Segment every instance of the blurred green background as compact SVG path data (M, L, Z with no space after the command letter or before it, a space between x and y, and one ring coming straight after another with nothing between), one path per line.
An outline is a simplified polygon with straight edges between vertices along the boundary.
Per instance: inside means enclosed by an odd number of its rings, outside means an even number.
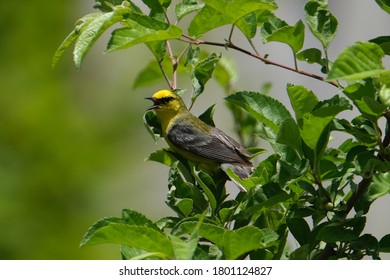
M65 1L35 0L18 2L0 1L0 63L0 259L120 259L118 245L107 245L79 248L82 236L95 221L105 216L119 216L122 208L131 208L143 213L153 220L172 213L164 203L166 190L167 168L158 164L144 161L145 157L164 143L156 146L144 128L142 118L144 111L150 104L143 98L150 95L160 87L137 90L132 90L132 83L140 67L147 64L151 56L145 47L139 46L107 55L102 55L109 32L97 42L85 59L81 71L77 72L73 64L71 51L67 51L54 70L50 67L53 54L64 38L72 29L76 20L87 13L94 12L92 0L79 1L75 0ZM331 9L339 19L339 30L329 55L333 58L340 50L358 40L366 40L386 33L388 16L372 1L346 0L331 2ZM229 56L239 62L240 79L235 87L247 90L258 90L263 82L273 82L272 95L288 105L286 98L285 83L301 84L320 93L329 94L327 85L274 67L265 66L236 52L228 52ZM378 218L388 207L389 196L382 205L376 203L371 212L372 218L367 231L379 237L389 232L389 223L378 222ZM302 16L303 0L281 1L278 15L292 23ZM216 94L200 98L200 105L193 109L203 112L212 102L223 103L221 90L211 83L206 90ZM290 51L280 44L270 44L262 47L264 53L277 53L277 60L288 64L291 60ZM230 134L233 127L222 106L218 104L215 117L217 125ZM308 45L320 46L312 36L308 36ZM216 36L223 41L223 33L213 32L208 36ZM364 17L368 10L375 13L375 17ZM371 24L376 28L368 29Z
M148 55L143 47L135 48L130 56L124 52L103 57L102 52L106 40L102 39L87 57L81 71L77 72L72 62L70 49L55 69L51 69L51 59L56 49L73 27L76 20L85 14L95 11L92 7L94 1L60 1L39 0L21 2L1 1L0 7L1 55L0 82L0 259L97 259L120 258L118 247L106 245L79 249L81 238L91 224L104 216L120 216L121 208L134 208L154 218L162 217L161 209L166 209L163 196L156 196L153 187L144 189L143 178L148 177L158 185L159 179L147 174L149 167L158 166L151 163L144 162L144 158L156 148L143 126L142 116L146 107L150 105L140 92L132 92L132 82L137 71L134 64L140 64ZM150 211L150 205L155 206L159 211Z

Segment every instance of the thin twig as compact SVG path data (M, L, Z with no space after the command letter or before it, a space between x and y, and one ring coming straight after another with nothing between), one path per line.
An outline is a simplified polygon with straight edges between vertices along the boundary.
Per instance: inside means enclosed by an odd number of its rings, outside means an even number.
M331 81L327 81L322 77L315 74L310 73L300 70L298 70L292 67L285 65L279 63L268 59L257 54L237 46L233 44L228 42L226 43L212 42L210 41L198 40L186 35L181 35L186 39L181 39L182 41L193 44L198 45L209 45L227 48L233 49L262 61L263 63L272 65L291 71L305 76L325 82L329 84L338 88L340 86L336 83Z
M173 79L172 85L172 89L176 89L177 87L177 69L178 63L176 59L174 58L171 46L169 40L166 41L167 49L168 53L172 63L173 71L173 75L172 79Z

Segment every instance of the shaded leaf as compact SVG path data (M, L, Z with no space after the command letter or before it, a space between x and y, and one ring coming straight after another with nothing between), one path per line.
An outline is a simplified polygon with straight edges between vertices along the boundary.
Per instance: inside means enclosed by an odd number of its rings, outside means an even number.
M381 36L376 38L375 38L368 41L369 42L374 43L380 46L386 55L390 55L390 36ZM389 4L390 6L390 1Z
M379 242L379 251L381 252L390 253L390 234L386 234L388 235L383 236Z
M307 2L304 9L305 13L305 18L308 25L310 29L313 34L321 43L326 50L336 34L338 25L337 19L326 6L328 1L320 3L321 2L310 0L312 1ZM323 4L326 3L326 5Z

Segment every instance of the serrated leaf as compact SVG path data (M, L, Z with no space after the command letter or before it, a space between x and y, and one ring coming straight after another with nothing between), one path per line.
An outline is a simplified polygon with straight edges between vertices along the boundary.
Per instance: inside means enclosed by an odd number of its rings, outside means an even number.
M275 99L265 95L259 93L253 92L241 91L231 95L225 98L227 101L245 109L255 118L268 126L276 133L278 132L281 124L288 118L292 118L289 112L284 105Z
M194 171L193 176L194 174L195 179L198 183L204 192L208 199L213 213L216 209L217 205L217 201L212 191L211 190L215 189L215 183L211 177L206 173L202 171Z
M332 14L330 10L328 10L324 4L317 1L310 1L306 3L304 10L305 10L305 18L310 30L313 34L321 43L325 49L329 49L328 48L331 42L336 34L338 25L337 18Z
M384 55L383 51L377 44L365 42L358 42L353 45L343 50L336 59L327 77L327 81L336 80L360 80L381 75L390 72L389 70L384 69L381 61Z
M178 21L179 21L185 16L193 12L194 12L198 11L203 8L205 4L203 3L201 3L197 0L183 0L182 3L177 4L175 7L175 13L177 17Z
M152 221L142 214L136 211L128 209L123 209L122 212L122 219L124 223L132 225L146 226L152 228L156 229L154 230L159 230L159 229Z
M182 34L182 30L177 26L173 25L169 25L165 23L150 17L134 13L129 15L128 20L130 26L114 30L112 34L106 49L106 52L111 52L117 50L128 48L137 44L141 43L145 43L155 41L160 41L179 38Z
M303 47L304 39L304 25L301 20L297 22L294 26L290 26L285 22L275 17L271 17L268 22L264 23L264 24L261 30L261 35L264 42L280 42L289 45L294 53L295 54Z
M63 54L70 45L79 37L81 33L89 24L93 19L100 16L102 14L98 13L92 13L86 15L82 18L77 21L74 29L64 40L56 51L53 57L52 62L52 67L54 67L62 56Z
M195 16L191 22L188 30L190 36L199 36L215 28L228 24L235 24L237 20L257 10L273 10L278 7L271 1L245 0L205 0L206 4Z
M173 250L169 240L167 238L162 232L146 226L136 226L127 224L121 221L109 221L102 223L103 220L108 220L106 218L94 224L88 231L84 237L80 246L95 245L109 243L119 244L140 249L151 252L159 252L164 254L166 258L173 258Z
M390 1L388 0L375 0L380 7L385 11L390 14Z
M75 43L74 52L73 51L75 66L79 69L84 58L87 53L99 37L111 26L119 21L123 20L124 15L129 13L129 9L123 8L119 8L112 12L104 13L100 14L89 21L86 27L81 29L80 34L77 38Z
M297 120L301 119L306 113L310 113L318 103L318 99L315 94L311 91L302 86L298 86L290 84L287 85L287 90L290 100L292 106L294 110L296 117Z

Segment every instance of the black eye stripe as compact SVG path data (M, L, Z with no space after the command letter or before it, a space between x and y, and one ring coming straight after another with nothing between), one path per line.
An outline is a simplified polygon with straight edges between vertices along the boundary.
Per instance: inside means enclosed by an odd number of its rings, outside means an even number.
M165 97L158 99L159 104L166 104L175 99L175 98L171 96L166 96L168 97Z

